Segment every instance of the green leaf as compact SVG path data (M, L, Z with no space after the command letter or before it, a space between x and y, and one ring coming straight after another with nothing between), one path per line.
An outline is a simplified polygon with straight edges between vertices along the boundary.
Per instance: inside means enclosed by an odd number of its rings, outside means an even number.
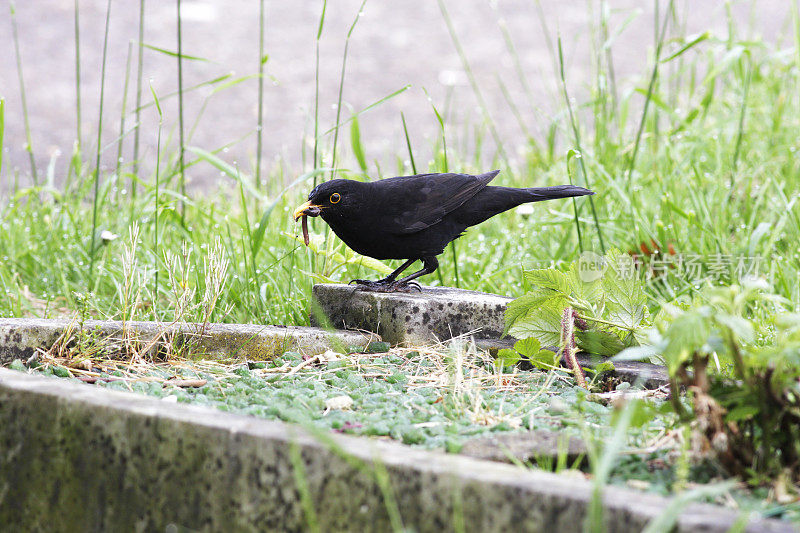
M609 266L602 280L605 299L605 304L608 315L608 320L619 323L628 328L633 329L641 326L648 316L646 305L646 296L643 289L643 285L636 274L635 270L631 269L630 257L615 250L611 250L607 256Z
M520 355L514 350L505 348L498 351L497 357L495 361L496 366L500 367L509 368L515 365L520 359Z
M508 304L505 317L505 324L504 335L509 334L512 326L519 320L529 315L533 316L542 307L546 305L551 301L561 301L566 308L567 302L566 297L560 294L546 293L539 291L534 291L526 294L514 300ZM525 337L516 336L520 339Z
M350 137L352 150L362 171L366 172L367 167L364 149L361 139L359 121L357 116L353 116L350 129Z
M554 291L567 295L571 293L569 281L567 275L562 272L551 268L546 269L540 269L526 270L523 274L528 283L537 287Z
M560 355L556 352L551 350L543 349L527 358L533 366L537 368L550 369L555 366L558 366Z
M759 407L755 405L740 405L729 411L725 417L725 420L729 422L733 422L751 418L756 415L760 412Z
M260 200L265 200L264 195L255 189L249 176L243 175L238 168L226 162L213 153L198 147L186 146L186 150L195 154L200 159L205 161L226 175L241 183L250 195Z
M602 305L603 297L602 276L587 282L584 278L587 276L581 276L580 267L579 262L575 262L570 266L568 279L573 297L580 300L584 303Z
M588 330L586 331L576 331L576 338L578 346L584 351L594 354L607 356L614 355L622 351L625 347L621 339L613 332L601 330Z
M639 361L648 360L658 354L656 348L648 345L637 346L626 348L613 357L613 361Z
M528 312L517 319L509 329L509 333L516 338L522 339L531 337L535 338L544 346L557 346L560 342L561 316L567 305L566 299L562 297L543 299L540 305L530 308Z
M693 47L702 42L709 39L711 36L710 32L707 31L701 34L693 36L688 36L684 39L688 41L675 52L669 56L661 60L662 64L668 62L680 56Z
M313 252L318 255L327 256L336 264L340 264L360 265L385 275L389 274L394 270L378 260L355 253L347 258L340 253L336 252L329 254L322 240L322 235L317 238L311 238L308 247ZM304 243L303 238L298 236L283 232L283 235L300 243ZM326 283L335 283L336 281L330 278L324 277Z
M316 169L300 176L281 191L265 210L253 235L252 251L254 258L261 246L266 229L268 220L271 214L279 202L286 192L296 185L303 182L312 177L320 174L326 171L326 169Z
M708 340L710 333L710 322L707 316L709 310L705 308L688 311L677 317L669 327L664 336L667 342L663 355L671 375L684 362L688 360L689 356L700 349Z
M730 329L737 338L748 343L753 342L755 335L753 326L751 322L743 317L732 315L726 313L718 312L715 316L715 320L720 324Z
M514 345L514 350L524 357L529 357L533 356L538 353L541 349L541 344L537 339L533 338L527 338L517 341Z
M178 53L167 49L144 43L142 43L141 46L175 58L179 57ZM193 56L185 54L180 54L180 57L183 59L199 61L205 62L209 62L211 60L197 56Z

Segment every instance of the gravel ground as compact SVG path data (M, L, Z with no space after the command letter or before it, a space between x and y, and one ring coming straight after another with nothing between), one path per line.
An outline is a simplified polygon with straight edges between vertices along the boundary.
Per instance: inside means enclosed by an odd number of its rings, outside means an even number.
M440 109L448 108L448 142L469 147L473 129L461 126L480 123L482 115L437 3L430 0L395 2L370 0L351 38L343 98L343 118L408 84L408 91L361 116L361 130L372 175L378 173L373 162L378 161L389 175L396 169L395 154L406 152L400 115L404 111L418 163L428 161L439 128L424 89ZM523 133L499 86L502 79L531 132L540 136L539 125L550 123L549 110L558 108L558 85L535 1L525 0L446 0L446 4L456 32L484 94L490 118L511 150ZM266 0L266 69L270 77L265 84L264 168L275 168L274 161L281 160L290 175L309 168L314 102L315 38L322 2L306 0L290 2ZM73 0L18 0L16 13L34 151L40 176L56 154L56 177L64 174L76 134ZM255 0L183 1L183 52L209 61L184 61L186 87L227 73L242 76L257 72L259 2ZM211 150L231 144L223 158L252 172L256 150L257 80L250 80L213 95L208 87L186 95L185 120L193 132L188 144ZM544 2L542 8L550 33L563 35L570 91L579 98L592 78L591 28L599 17L597 1ZM120 123L127 50L137 37L138 1L112 2L103 141L105 164L113 162ZM4 14L0 29L0 96L6 98L6 127L1 187L6 188L16 173L20 184L29 181L30 167L27 157L10 17ZM638 13L613 44L613 57L621 90L641 80L653 42L654 2L611 0L611 30ZM81 127L87 159L95 152L103 35L106 0L79 0L80 12L83 114ZM320 117L324 130L334 124L345 37L361 0L329 1L320 46ZM783 0L733 3L732 11L739 24L740 37L762 37L790 44L790 3ZM165 132L172 147L176 146L177 99L164 97L176 88L176 59L152 50L145 51L143 102L153 102L146 82L163 98ZM709 29L726 36L725 4L716 0L677 1L676 5L689 33ZM175 51L176 2L152 2L147 2L145 43ZM142 113L143 170L153 168L158 116L151 106ZM500 24L507 24L531 90L527 94L515 73L513 57L506 48ZM191 185L208 190L219 184L217 174L199 165L188 173ZM132 135L127 137L123 158L131 160ZM127 108L132 107L135 82L130 85ZM349 144L348 129L339 140Z

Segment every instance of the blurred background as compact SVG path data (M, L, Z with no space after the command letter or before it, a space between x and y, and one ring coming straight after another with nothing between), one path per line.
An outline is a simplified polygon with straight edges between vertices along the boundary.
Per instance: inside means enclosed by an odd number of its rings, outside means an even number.
M448 142L466 154L475 149L495 153L497 136L512 161L531 138L542 143L564 102L558 77L556 37L562 37L565 74L571 97L582 103L598 72L611 72L597 59L611 62L617 94L624 95L645 84L656 43L656 23L663 18L668 2L619 0L609 2L506 0L413 1L393 2L367 1L349 42L342 101L341 121L408 86L406 90L359 115L360 133L372 177L395 175L397 154L405 151L404 114L413 151L419 161L430 161L440 129L433 105L447 122ZM315 50L319 44L319 126L322 133L335 125L345 40L361 6L361 0L340 0L328 3L318 44L317 37L323 5L322 1L265 1L264 70L262 171L283 167L282 176L295 175L312 167L316 69ZM184 59L186 145L221 151L220 157L251 175L256 165L260 3L256 0L182 1L182 42ZM77 134L75 1L71 0L37 0L5 5L5 14L14 6L35 165L42 176L54 162L56 182L65 173ZM164 116L162 151L173 151L177 145L176 57L176 2L144 2L144 44L159 48L144 48L143 70L140 169L150 174L154 167L158 118L148 83L160 98ZM131 162L137 73L139 1L114 1L111 6L105 85L103 165L115 164L121 119L125 119L122 160ZM674 2L665 40L707 31L724 38L734 26L738 38L776 43L793 38L789 1L731 2L688 0ZM81 125L85 159L93 159L98 120L106 0L79 0ZM5 98L4 189L13 176L23 186L31 175L10 16L4 16L0 28L0 97ZM206 164L187 169L187 186L208 189L219 185L219 174ZM328 164L333 131L319 139ZM598 52L596 42L609 43L608 53ZM465 60L479 89L471 87ZM464 52L459 55L454 36Z

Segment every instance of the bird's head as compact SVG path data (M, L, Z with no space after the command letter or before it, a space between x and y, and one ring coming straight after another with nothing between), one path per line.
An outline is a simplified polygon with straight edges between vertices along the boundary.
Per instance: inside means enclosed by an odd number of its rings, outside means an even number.
M336 179L322 183L313 189L308 197L308 201L298 207L293 214L295 221L304 216L316 217L321 215L325 218L330 215L341 214L357 204L356 191L362 183L356 181L341 179Z

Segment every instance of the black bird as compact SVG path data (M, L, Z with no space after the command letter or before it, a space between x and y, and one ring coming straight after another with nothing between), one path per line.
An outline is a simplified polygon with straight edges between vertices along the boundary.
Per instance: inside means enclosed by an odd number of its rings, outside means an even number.
M311 191L306 202L294 211L295 221L304 216L321 216L339 238L357 253L378 259L407 259L400 267L385 278L377 281L353 280L361 289L384 292L405 291L421 287L413 280L435 271L439 265L436 256L442 253L446 245L463 234L466 228L476 225L500 213L524 203L595 194L590 190L570 185L532 188L513 188L487 185L500 171L496 170L481 175L457 174L427 174L388 178L373 182L361 182L343 179L335 179L320 184ZM423 269L397 281L397 276L417 260L422 260ZM304 234L307 235L306 221L304 217Z

